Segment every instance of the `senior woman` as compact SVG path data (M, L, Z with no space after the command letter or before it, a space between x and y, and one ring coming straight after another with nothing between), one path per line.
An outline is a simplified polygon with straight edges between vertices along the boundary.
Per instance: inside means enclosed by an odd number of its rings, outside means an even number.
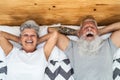
M49 58L50 54L56 43L57 39L57 33L55 32L45 35L44 37L40 38L38 34L39 30L39 25L35 22L32 20L28 20L30 21L27 21L20 26L20 35L19 37L3 31L0 31L0 45L6 56L7 66L7 80L43 80L44 75L44 71L47 64L47 59ZM13 45L8 41L11 40L20 43L22 47L20 48L18 48ZM43 47L36 49L37 45L44 41L46 41L45 45Z

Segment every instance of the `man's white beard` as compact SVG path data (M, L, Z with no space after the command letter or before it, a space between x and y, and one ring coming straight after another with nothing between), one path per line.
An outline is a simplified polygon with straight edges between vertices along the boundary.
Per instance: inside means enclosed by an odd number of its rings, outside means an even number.
M78 47L79 51L78 49L80 55L81 54L90 54L88 55L96 54L101 47L102 39L98 36L96 36L94 40L90 41L88 41L84 39L82 38L84 37L80 37L78 41L77 40Z

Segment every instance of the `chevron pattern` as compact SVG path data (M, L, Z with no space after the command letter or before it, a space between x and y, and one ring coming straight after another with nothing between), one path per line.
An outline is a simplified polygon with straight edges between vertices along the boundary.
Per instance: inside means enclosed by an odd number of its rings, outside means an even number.
M4 62L0 60L0 80L6 80L5 77L6 79L7 71L7 67L5 63Z
M1 64L3 61L0 61Z
M120 58L116 59L114 59L113 62L113 79L116 80L120 80Z
M69 59L65 59L63 60L59 62L60 61L55 61L51 60L48 66L46 67L45 72L45 80L74 80L72 76L74 72L73 73L73 68L70 67L70 63Z
M1 67L0 70L0 75L2 73L7 74L7 66L3 67Z

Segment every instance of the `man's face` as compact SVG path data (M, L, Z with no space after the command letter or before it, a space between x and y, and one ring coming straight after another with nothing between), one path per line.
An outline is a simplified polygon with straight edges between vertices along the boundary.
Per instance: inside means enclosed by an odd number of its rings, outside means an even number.
M34 29L24 29L21 34L20 40L22 45L22 49L26 51L27 52L33 52L36 48L38 38L36 33Z
M84 21L81 29L80 28L80 33L79 33L81 38L81 35L85 40L90 41L94 40L97 35L98 35L98 30L94 22L92 21L85 21L85 23Z

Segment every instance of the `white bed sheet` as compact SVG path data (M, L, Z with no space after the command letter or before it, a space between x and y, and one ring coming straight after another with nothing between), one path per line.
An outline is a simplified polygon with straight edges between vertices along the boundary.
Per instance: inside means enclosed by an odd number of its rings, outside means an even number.
M0 30L5 31L12 34L19 36L20 32L19 30L19 26L0 26ZM39 35L42 36L46 34L47 32L47 30L48 26L44 25L42 26L40 26ZM64 26L76 29L79 29L79 26L75 26L69 25L71 26L64 25ZM105 39L109 37L110 35L111 34L106 34L102 36L101 35L102 39ZM77 40L78 38L75 36L68 36L69 38L73 40ZM50 26L48 27L57 27L61 25L62 24L54 24ZM20 48L21 47L18 43L12 42L13 45ZM120 49L114 54L118 54L116 55L120 54ZM44 44L45 43L38 45L38 48L43 46ZM5 56L1 54L3 54L3 52L0 48L0 55ZM57 54L59 51L58 52L59 49L55 50L54 50ZM115 55L114 58L118 58L119 57ZM102 27L103 27L103 26L102 25Z

